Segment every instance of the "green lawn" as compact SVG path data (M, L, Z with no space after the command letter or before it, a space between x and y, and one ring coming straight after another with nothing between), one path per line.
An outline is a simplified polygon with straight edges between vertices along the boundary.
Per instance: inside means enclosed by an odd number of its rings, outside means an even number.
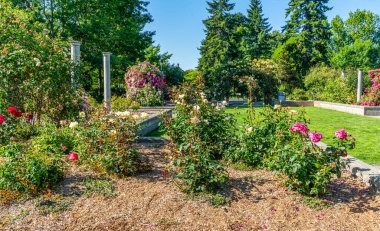
M331 110L312 107L306 107L307 117L311 119L311 122L309 128L313 131L315 130L322 133L325 137L322 141L328 144L333 140L329 137L333 137L336 130L344 128L350 133L353 134L357 141L356 149L348 153L370 164L380 164L380 119L372 118L335 111ZM234 114L236 117L239 124L244 123L244 119L248 110L244 108L229 108L227 111ZM298 108L293 108L297 110Z

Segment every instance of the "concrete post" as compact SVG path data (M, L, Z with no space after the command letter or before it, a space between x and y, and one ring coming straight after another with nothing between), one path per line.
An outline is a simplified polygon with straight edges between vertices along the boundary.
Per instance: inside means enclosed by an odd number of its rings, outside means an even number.
M359 68L358 74L358 78L357 93L357 102L360 102L362 96L363 80L363 70L360 70Z
M104 76L104 101L105 107L106 107L108 112L110 112L111 108L111 87L110 83L111 79L110 60L111 53L109 52L103 52L103 58Z
M74 85L74 79L76 70L75 69L76 66L79 65L80 61L80 48L81 42L77 41L72 41L70 42L71 46L71 60L73 64L73 67L71 71L71 81Z

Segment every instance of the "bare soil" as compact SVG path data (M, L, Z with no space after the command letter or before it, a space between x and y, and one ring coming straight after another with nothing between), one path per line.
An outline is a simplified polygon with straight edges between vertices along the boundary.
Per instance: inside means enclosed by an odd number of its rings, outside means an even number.
M168 160L163 155L167 150L159 147L145 148L149 144L141 146L141 153L152 162L152 170L140 175L123 179L112 179L116 188L114 196L108 197L84 194L84 187L83 180L87 177L102 177L90 172L85 171L73 164L69 170L60 188L52 192L47 192L42 196L21 200L7 205L3 205L0 209L0 230L139 230L332 230L380 230L380 197L372 194L366 186L346 173L339 179L334 180L331 186L332 193L321 200L306 199L298 193L286 190L281 184L281 180L268 171L241 171L229 169L230 180L224 193L231 201L229 205L218 207L213 207L206 196L199 196L195 198L190 198L179 190L162 172ZM321 202L329 206L312 206L313 202Z

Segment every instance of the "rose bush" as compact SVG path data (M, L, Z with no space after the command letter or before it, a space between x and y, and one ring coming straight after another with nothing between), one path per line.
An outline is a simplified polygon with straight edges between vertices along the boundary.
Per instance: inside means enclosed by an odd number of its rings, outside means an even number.
M164 104L164 91L166 87L165 78L157 67L153 65L148 62L144 62L137 65L130 67L125 75L125 81L127 89L127 97L133 101L137 101L139 103L143 106L158 106Z
M232 116L226 113L223 105L209 103L206 96L202 91L202 86L196 87L189 85L185 85L173 94L176 104L173 117L166 117L166 131L172 142L171 145L172 152L170 155L171 163L169 172L174 179L183 190L189 193L204 192L212 192L221 186L228 178L225 166L219 161L229 149L233 135L234 127L234 120Z
M372 70L368 72L372 82L372 84L371 88L368 88L364 90L365 94L362 98L361 101L361 105L364 106L380 106L380 70Z
M42 24L35 22L31 22L32 14L14 7L5 1L1 1L0 6L0 41L0 73L1 77L0 82L0 113L4 113L6 108L11 105L17 107L18 112L28 112L38 120L44 116L45 118L56 122L62 119L73 116L77 113L80 106L80 100L75 85L72 84L71 78L72 64L70 60L70 45L57 38L51 38L44 32ZM79 84L79 75L75 72L74 81ZM20 114L14 114L16 117Z

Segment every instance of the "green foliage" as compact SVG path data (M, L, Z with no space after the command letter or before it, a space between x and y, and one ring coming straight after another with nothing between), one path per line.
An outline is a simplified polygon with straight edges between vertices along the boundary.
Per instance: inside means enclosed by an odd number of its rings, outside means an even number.
M303 89L299 88L295 88L287 97L288 99L293 100L308 100L310 99L310 95L309 95L310 93Z
M341 17L337 16L332 20L332 31L333 35L332 40L332 48L333 52L331 61L334 66L344 69L351 68L362 68L366 69L375 68L380 64L380 46L378 45L380 41L380 17L372 12L364 10L358 10L354 12L350 12L348 19L344 21Z
M303 88L303 77L307 72L310 67L308 62L303 58L308 55L302 44L300 37L291 37L283 44L278 47L273 54L273 60L277 63L279 70L278 77L282 84L286 86L288 92L295 88Z
M212 194L210 200L210 204L214 207L219 207L223 206L231 204L230 203L230 199L223 195L219 194Z
M245 17L241 14L230 14L235 4L231 4L228 0L215 0L207 2L208 6L208 12L210 16L205 20L203 22L206 28L206 37L202 42L200 49L201 58L199 60L199 69L202 73L211 98L220 99L229 98L233 80L234 70L236 66L243 54L239 49L243 31L242 24Z
M250 5L248 10L247 21L245 26L248 32L248 36L245 37L243 41L244 42L246 55L250 60L262 58L266 58L270 57L271 52L270 51L270 37L269 33L272 29L268 21L268 18L265 18L263 12L262 5L260 0L251 0Z
M340 71L336 69L325 66L317 66L312 68L308 74L305 78L305 86L308 90L308 95L314 100L318 100L331 102L344 103L350 104L355 102L356 84L350 85L350 77L343 78Z
M344 137L341 139L335 138L335 143L325 149L321 148L314 143L320 141L312 139L314 134L310 133L306 125L309 121L305 117L304 111L295 111L276 105L275 108L265 108L257 117L254 109L250 109L248 116L248 120L244 127L244 131L241 135L237 150L234 156L226 156L229 160L246 164L253 167L265 167L270 169L285 177L285 183L288 188L307 195L319 196L327 192L327 188L334 176L340 176L341 170L344 166L341 157L346 155L348 150L353 148L355 141L352 136ZM296 129L302 127L302 129Z
M201 79L202 73L198 70L186 70L184 73L184 80L187 82L195 82Z
M111 99L111 101L112 109L116 111L125 111L131 107L133 101L131 99L123 97L119 97L113 96Z
M182 90L175 94L176 103L175 114L174 118L166 118L166 125L167 133L172 141L171 168L170 170L175 178L178 179L178 183L183 190L189 193L214 191L226 181L228 177L224 165L218 161L230 147L234 122L231 115L225 113L222 105L213 105L207 101L206 96L201 90L190 85L185 85Z
M53 198L38 200L35 204L36 208L37 208L39 213L43 215L47 215L53 213L57 213L65 211L70 208L70 207L73 203L73 201L71 200L65 199L61 196L54 196Z
M243 126L243 131L240 135L239 139L239 143L235 152L227 153L226 158L233 162L241 162L252 167L265 167L266 163L270 158L272 151L275 147L279 135L284 140L289 140L289 136L284 131L289 131L289 124L297 122L297 121L306 122L305 114L302 110L299 114L287 108L282 108L276 105L277 109L268 106L261 110L258 114L254 108L248 109L244 127Z
M42 190L51 188L63 178L63 163L59 156L50 155L45 150L35 154L27 151L29 150L23 150L10 158L6 158L4 162L0 162L0 190L7 190L31 193L36 193Z
M43 31L44 27L38 22L33 22L33 14L22 11L17 8L13 7L4 1L1 1L0 14L0 39L2 42L0 45L0 73L1 77L0 97L4 106L14 106L21 110L33 115L38 120L43 115L56 122L64 118L75 115L80 103L79 98L71 81L71 70L72 66L69 55L68 44L63 42L59 39L52 39Z
M288 2L289 7L286 11L286 16L288 19L285 26L283 28L287 41L284 45L280 46L276 53L277 60L283 70L283 77L286 79L285 83L289 84L291 88L302 87L302 78L307 72L309 68L319 63L325 63L329 62L328 51L331 33L329 24L327 19L326 12L332 9L327 6L328 0L308 0L304 1L292 0Z
M107 197L115 196L116 195L115 191L115 187L112 181L111 180L103 179L90 178L86 178L84 181L84 184L86 188L85 190L85 194L91 195L92 194L96 194L101 195Z
M96 109L89 115L89 119L87 123L74 129L77 134L78 146L73 150L78 151L79 157L79 163L89 166L96 171L103 173L107 173L111 175L123 176L127 176L135 174L148 168L143 164L139 158L138 152L132 146L132 142L137 138L137 131L136 120L130 115L109 115L102 109Z
M180 64L174 65L176 64L166 64L161 67L161 70L165 77L165 82L166 82L168 86L175 86L180 84L184 82L184 72L179 65Z

